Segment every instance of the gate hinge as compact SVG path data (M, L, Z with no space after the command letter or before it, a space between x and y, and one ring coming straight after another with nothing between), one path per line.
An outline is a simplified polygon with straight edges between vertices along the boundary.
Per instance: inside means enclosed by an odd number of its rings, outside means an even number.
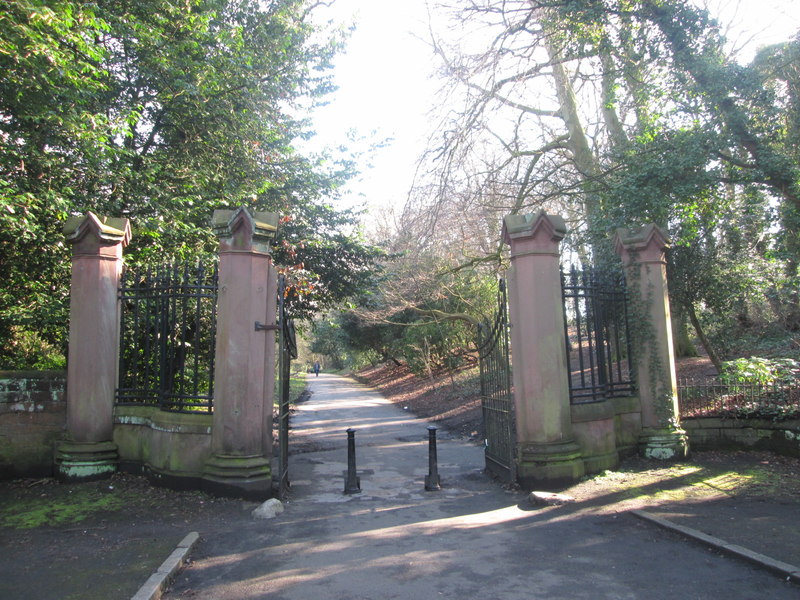
M279 326L277 324L271 325L265 325L258 321L255 321L255 331L274 331L279 329Z

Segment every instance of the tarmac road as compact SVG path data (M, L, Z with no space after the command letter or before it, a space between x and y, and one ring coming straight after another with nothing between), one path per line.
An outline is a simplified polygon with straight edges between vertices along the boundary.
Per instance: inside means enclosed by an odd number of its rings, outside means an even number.
M305 600L550 599L776 599L800 598L800 588L748 563L728 557L626 514L603 514L581 504L534 509L524 493L506 489L483 474L483 448L438 432L438 453L442 490L424 492L424 479L428 472L427 422L397 408L377 394L351 380L324 373L308 380L313 394L292 417L290 472L292 492L284 513L271 520L242 519L200 540L190 564L180 573L165 598ZM343 494L347 464L346 429L355 428L357 464L362 493L350 495Z

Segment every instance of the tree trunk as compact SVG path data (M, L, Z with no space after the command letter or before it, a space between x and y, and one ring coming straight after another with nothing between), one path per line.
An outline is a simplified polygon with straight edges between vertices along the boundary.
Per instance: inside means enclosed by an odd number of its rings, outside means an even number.
M569 138L567 143L572 153L575 165L584 181L591 180L597 176L600 170L596 158L593 153L579 114L577 101L572 84L566 69L561 61L560 52L548 41L546 45L552 62L553 76L560 108L559 113L568 132ZM586 217L590 225L598 221L599 201L594 193L589 192L585 194L584 207Z
M720 359L706 336L697 316L693 304L690 303L686 305L686 311L702 345L708 355L718 374L722 372L722 364Z
M601 50L600 58L602 67L602 78L601 82L602 90L602 111L604 122L614 146L621 147L625 145L627 141L627 137L615 107L616 103L616 69L613 58L607 50Z
M679 303L675 303L671 321L674 345L675 358L697 357L698 353L696 348L689 335L687 319L687 315Z

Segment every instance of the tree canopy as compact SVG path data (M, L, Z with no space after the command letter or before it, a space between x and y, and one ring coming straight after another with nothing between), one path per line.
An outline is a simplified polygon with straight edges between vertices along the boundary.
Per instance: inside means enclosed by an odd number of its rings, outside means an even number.
M379 253L357 234L357 214L333 208L339 188L355 171L348 156L314 155L297 151L297 141L312 135L307 114L332 88L329 63L346 39L342 30L314 26L309 15L316 5L304 0L191 0L179 3L168 0L73 2L69 1L11 0L0 16L0 293L0 335L3 361L13 366L19 328L30 330L48 342L63 345L69 259L61 241L61 225L69 214L96 213L130 218L135 232L126 254L128 263L195 257L216 249L208 223L214 209L246 204L255 210L272 210L284 217L275 253L276 262L296 275L295 307L302 316L340 300L375 269Z
M274 251L276 262L293 277L291 303L296 315L305 318L354 298L356 309L328 319L328 340L383 357L424 354L423 364L443 364L467 345L471 326L491 307L493 282L506 265L499 224L504 215L543 208L566 217L571 231L564 245L569 260L604 263L615 260L607 242L615 227L654 222L668 230L675 244L670 252L671 295L678 323L692 326L711 354L726 353L732 330L772 324L793 336L800 330L800 62L800 36L760 50L748 65L731 57L722 25L697 4L674 0L491 0L434 3L435 10L450 17L451 28L429 31L444 87L410 198L379 251L360 235L357 214L335 207L341 187L355 172L353 156L303 152L298 142L313 135L307 116L333 90L330 66L346 39L345 31L312 22L315 3L305 0L99 0L91 4L64 0L10 0L0 16L0 335L3 366L30 364L25 355L32 346L62 348L65 338L68 262L60 227L68 215L92 212L131 218L135 234L126 255L129 263L150 263L168 257L191 259L214 252L216 243L207 224L214 209L242 205L281 214L281 229ZM450 334L441 326L460 314Z
M800 175L797 158L799 37L760 50L750 65L733 59L721 24L696 3L673 0L481 0L467 3L436 2L437 9L449 18L449 27L431 30L431 44L439 60L444 90L428 147L421 159L416 183L394 239L397 246L415 248L405 256L418 258L424 249L445 278L456 271L494 278L505 259L497 225L505 214L542 209L565 216L571 231L564 244L565 260L605 264L616 261L609 244L614 228L654 222L669 231L674 246L670 252L671 295L677 323L692 325L711 355L727 352L735 330L776 325L791 333L800 330L798 287L798 195ZM395 271L414 274L411 267Z

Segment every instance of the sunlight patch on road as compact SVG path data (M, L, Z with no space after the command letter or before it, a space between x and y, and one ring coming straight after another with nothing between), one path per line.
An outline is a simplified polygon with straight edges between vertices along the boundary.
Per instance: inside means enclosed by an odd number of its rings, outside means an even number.
M307 542L291 542L275 547L273 554L278 562L281 556L303 556L304 566L282 569L243 581L241 585L242 598L247 598L250 590L268 590L274 594L302 583L330 580L338 575L371 571L381 573L401 582L412 573L417 577L441 573L455 558L457 550L438 551L419 549L419 540L426 536L458 530L468 530L499 525L531 517L531 513L521 510L516 506L507 506L496 510L362 531L346 534L334 541L312 545ZM216 564L225 564L231 561L247 559L246 553L237 556L219 557ZM366 547L372 548L373 555L366 557L360 550ZM371 539L378 543L367 543Z

